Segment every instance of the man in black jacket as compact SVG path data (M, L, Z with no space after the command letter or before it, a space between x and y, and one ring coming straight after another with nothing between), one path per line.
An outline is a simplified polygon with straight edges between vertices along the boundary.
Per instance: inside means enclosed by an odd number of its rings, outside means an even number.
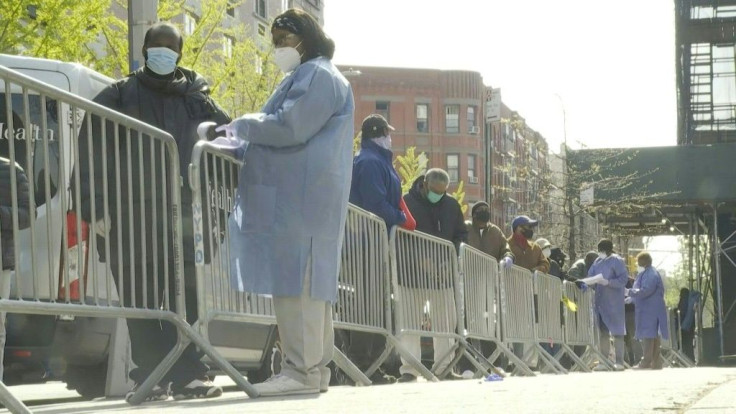
M116 139L114 124L107 122L103 136L100 117L91 116L92 134L88 135L87 123L83 121L79 137L81 209L83 220L95 223L98 230L107 231L107 241L98 242L99 250L109 264L115 279L123 282L118 291L125 306L158 309L164 301L164 288L172 279L174 266L173 235L171 221L171 177L167 177L168 160L162 165L163 146L148 136L130 130L130 139L125 129L120 128ZM188 169L193 148L198 139L197 127L201 122L212 121L218 125L230 123L230 117L211 100L208 83L194 71L178 66L182 53L183 39L178 30L169 23L155 24L146 34L143 49L146 65L101 92L93 101L170 133L176 141L183 183L180 187L186 310L188 322L197 321L197 309L192 216L192 195L189 185ZM174 325L151 319L128 319L133 361L138 366L128 374L136 385L126 397L130 397L176 343L177 335ZM163 400L169 397L169 385L175 399L217 397L223 392L206 378L208 367L200 361L202 355L191 343L158 386L147 396L146 400ZM168 300L171 308L175 308L175 286L171 283ZM109 228L105 229L105 204L108 209L107 221ZM89 150L93 155L93 164L87 155Z
M434 168L427 171L426 175L416 179L408 194L403 197L416 223L416 230L450 241L454 244L457 252L461 243L467 242L467 232L461 207L458 201L446 194L449 183L449 175L442 169ZM409 280L399 280L399 298L409 303L421 306L430 294L430 319L433 324L448 325L444 328L454 329L456 325L456 312L453 287L441 284L430 290L419 288ZM435 373L441 373L453 359L453 355L449 355L440 361L438 359L449 351L452 345L452 338L434 338L434 357L436 366ZM420 338L414 335L405 335L400 338L402 343L414 356L420 359ZM399 382L411 382L416 380L418 372L402 358ZM440 258L427 257L422 259L429 262L429 266L441 268L447 264L438 262ZM447 379L456 378L452 372ZM409 277L418 277L422 275L405 275Z
M0 280L0 296L5 299L9 297L12 272L15 268L15 241L18 236L14 231L14 215L19 231L30 226L30 219L31 215L30 208L29 183L24 171L17 163L15 167L16 210L13 209L12 196L12 172L13 166L8 159L0 157L0 245L2 249ZM1 312L0 317L0 380L2 380L4 351L6 337L5 320L5 312Z

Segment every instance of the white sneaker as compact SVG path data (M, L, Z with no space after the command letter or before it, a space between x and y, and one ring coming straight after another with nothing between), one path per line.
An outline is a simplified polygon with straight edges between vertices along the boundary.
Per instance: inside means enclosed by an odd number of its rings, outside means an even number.
M280 374L268 379L262 383L254 384L254 386L261 396L282 396L291 395L314 394L321 392L319 387L310 387L285 375Z

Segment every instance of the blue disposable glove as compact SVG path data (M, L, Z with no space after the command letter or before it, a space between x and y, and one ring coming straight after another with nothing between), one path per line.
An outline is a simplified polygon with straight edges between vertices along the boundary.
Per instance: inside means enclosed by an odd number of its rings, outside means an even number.
M510 257L506 256L501 261L501 263L504 269L508 269L513 265L513 261Z
M576 285L582 292L586 292L588 289L588 285L583 282L579 281L578 281L574 283L576 284Z

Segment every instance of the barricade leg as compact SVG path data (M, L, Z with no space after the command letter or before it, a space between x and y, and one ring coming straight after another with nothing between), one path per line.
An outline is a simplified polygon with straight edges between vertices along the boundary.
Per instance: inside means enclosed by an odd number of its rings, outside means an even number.
M556 373L561 374L566 374L567 370L551 355L538 343L534 342L529 352L537 354L539 362L543 362L548 368Z
M387 338L390 342L391 346L395 348L400 355L402 357L415 369L424 377L429 381L436 382L440 380L429 370L422 364L420 360L410 353L400 342L399 338L394 336L388 336ZM388 348L388 342L387 345Z
M438 378L442 379L449 373L457 362L462 358L464 351L463 345L458 340L456 343L451 345L448 350L447 350L440 355L436 357L436 360L433 365L432 370ZM437 347L436 340L444 341L449 341L451 338L441 337L436 337L432 339L435 344L435 348ZM440 371L437 370L442 366L442 362L451 357L452 355L452 360Z
M383 352L377 359L364 373L369 379L377 369L378 370L381 365L388 357L393 349L393 346L389 342L388 337L391 335L383 335L386 340L386 345Z
M3 382L0 381L0 400L3 404L11 413L16 414L30 414L31 412L21 401L15 398L9 391Z
M341 369L354 381L356 385L363 385L367 386L372 384L369 378L354 364L345 356L339 348L335 347L334 348L333 360L337 366Z
M503 377L506 375L500 370L476 348L471 344L466 341L465 345L464 354L466 357L477 369L473 378L479 378L489 371L501 376Z
M576 366L580 368L584 372L591 372L591 371L587 364L579 357L575 353L568 345L563 343L561 346L561 352L559 352L556 359L559 361L565 354L573 360L573 365L569 371L573 371Z

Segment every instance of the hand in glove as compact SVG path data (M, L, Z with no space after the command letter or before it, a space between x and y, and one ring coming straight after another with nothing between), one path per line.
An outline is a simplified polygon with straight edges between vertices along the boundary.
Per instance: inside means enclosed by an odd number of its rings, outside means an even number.
M625 299L625 304L629 304L633 303L633 298L629 296L628 295Z
M501 260L501 264L504 269L508 269L513 265L513 261L510 257L506 256Z
M603 278L598 282L598 283L604 286L605 286L609 285L609 281L607 279Z
M576 281L578 282L575 282L576 285L582 292L586 292L588 289L588 285L581 281Z

